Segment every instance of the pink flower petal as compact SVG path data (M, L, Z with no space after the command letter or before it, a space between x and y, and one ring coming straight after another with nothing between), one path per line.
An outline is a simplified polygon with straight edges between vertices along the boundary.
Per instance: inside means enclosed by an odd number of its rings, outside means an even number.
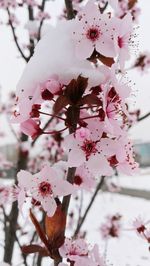
M68 165L70 167L77 167L83 164L85 160L85 156L83 151L80 149L74 149L69 152Z
M42 201L42 206L45 211L49 217L52 217L54 214L56 210L57 206L57 205L54 199L50 197L48 197Z
M82 40L77 42L76 47L76 55L78 58L82 60L87 58L90 57L94 50L94 49L93 45L91 41L85 38L83 39Z

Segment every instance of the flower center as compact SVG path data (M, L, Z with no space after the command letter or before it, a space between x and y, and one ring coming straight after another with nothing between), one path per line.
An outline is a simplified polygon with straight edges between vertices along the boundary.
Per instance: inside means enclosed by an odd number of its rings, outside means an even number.
M77 251L75 246L72 244L71 248L69 252L69 254L70 256L75 255L79 255Z
M88 159L92 153L96 153L97 151L96 147L96 143L90 140L85 140L82 147L81 147L83 151L84 151L86 156L86 160L88 160Z
M74 178L74 183L79 186L81 185L83 181L81 177L78 175L77 174Z
M42 91L41 94L43 100L52 100L53 98L53 94L47 89L46 89Z
M95 27L88 29L87 33L86 34L87 38L91 40L93 42L94 42L99 39L100 33L99 29Z
M147 228L143 225L141 225L141 226L137 228L138 233L143 233L146 229Z
M119 48L122 48L123 46L123 38L119 37L118 38L118 44Z
M51 186L48 182L43 182L45 181L41 182L39 187L39 191L42 196L48 196L49 194L53 194Z

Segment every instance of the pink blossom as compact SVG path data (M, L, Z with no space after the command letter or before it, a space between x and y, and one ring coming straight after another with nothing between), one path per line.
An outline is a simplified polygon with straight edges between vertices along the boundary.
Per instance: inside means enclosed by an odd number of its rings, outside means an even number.
M122 140L123 142L122 141L123 146L123 149L125 153L123 154L126 154L125 157L123 155L122 158L117 157L117 159L119 163L117 167L117 169L118 171L127 175L130 175L138 173L139 171L138 163L135 162L134 156L132 143L130 141L126 142L125 142ZM120 151L121 153L121 148ZM124 142L124 145L123 143Z
M135 63L134 67L138 67L136 68L142 72L140 73L148 73L148 71L150 68L150 54L149 52L145 52L145 53L140 54Z
M121 18L125 16L123 15L125 15L130 12L132 16L134 21L137 22L138 20L139 15L141 12L141 10L137 5L138 2L135 2L132 8L131 7L129 11L129 6L128 1L124 0L120 0L118 3L117 15L116 13L116 15Z
M58 197L59 196L64 196L70 194L75 191L75 190L72 185L65 181L59 178L61 172L57 172L55 169L50 167L46 165L40 172L34 175L30 174L29 172L21 170L18 174L17 176L18 180L18 186L14 189L13 193L14 195L14 199L17 199L19 204L19 209L22 210L22 205L23 207L24 202L26 202L26 197L31 197L36 201L40 203L49 216L53 216L54 213L56 209L57 205L54 198Z
M59 249L60 254L63 258L67 258L71 260L72 261L76 261L76 259L80 256L87 256L88 252L88 246L85 241L86 240L80 239L76 239L78 240L73 241L70 239L66 238L65 241L64 245L60 248Z
M18 207L21 212L22 210L23 205L26 201L26 198L31 185L32 178L32 174L29 173L29 172L22 170L20 171L19 171L17 175L18 185L14 187L12 193L13 191L13 196L14 200L17 200L18 202Z
M107 87L103 87L103 93L102 97L103 101L103 107L99 112L99 113L101 120L105 122L104 124L105 126L106 132L108 132L112 134L112 135L119 136L123 134L121 127L122 127L123 121L122 123L123 117L123 113L121 104L121 100L114 87L108 87L108 85L105 86Z
M81 164L85 164L86 168L88 168L90 172L94 174L98 173L104 175L111 175L113 172L107 160L106 153L107 155L108 150L108 148L106 152L105 140L101 139L101 135L97 134L94 134L94 132L91 132L90 136L87 138L83 140L78 140L74 137L74 133L66 137L65 140L64 144L68 151L69 151L68 156L68 166L72 167L76 166L77 167L83 165Z
M92 173L83 165L83 166L77 168L76 171L74 179L74 184L79 188L84 189L89 191L93 188L95 187L96 182Z
M57 76L55 76L55 79L53 78L50 79L45 82L45 88L50 91L53 95L58 94L61 90L61 85L59 81Z
M132 25L132 17L130 13L129 13L121 19L119 19L115 18L116 24L116 32L117 36L115 37L116 45L116 50L119 55L118 58L120 65L120 66L123 71L124 67L125 61L129 59L130 58L129 47L130 42L131 38L131 34L133 30Z
M85 240L81 239L77 239L73 241L70 239L66 238L63 246L59 248L60 255L64 258L66 258L70 260L72 262L74 262L74 266L106 266L106 265L103 259L100 255L99 253L98 246L96 245L92 248L94 249L89 250L89 248Z
M71 184L66 181L62 180L58 175L57 171L51 167L50 168L47 164L41 171L36 174L32 176L30 184L29 193L36 201L40 202L43 208L47 213L48 216L53 216L55 212L57 205L54 198L68 195L74 192L75 190ZM23 171L19 173L23 181L23 179L25 179L29 172Z
M44 102L52 100L54 96L55 95L59 94L61 92L62 86L59 81L57 75L53 75L47 80L39 84L33 89L29 90L26 90L22 89L21 92L20 90L17 96L17 104L18 110L15 111L12 120L13 123L21 123L30 118L35 117L33 114L33 109L36 105L37 107L39 106L41 107Z
M95 263L95 264L92 265L95 266L93 265L97 266L106 266L106 264L103 257L100 255L99 248L97 244L95 244L93 248L90 252L90 256L91 256Z
M118 68L117 64L113 64L111 68L111 78L110 78L112 86L113 87L115 88L116 92L118 95L121 101L121 106L123 106L123 103L124 105L126 99L129 98L129 97L131 93L131 86L128 84L130 83L124 82L120 79L122 78L119 79L117 74L117 70Z
M91 1L88 2L88 3L82 11L80 20L76 22L75 28L73 33L73 37L75 41L76 49L76 55L81 59L85 59L91 56L95 48L99 53L100 53L108 57L113 57L116 55L114 47L114 42L113 38L114 34L113 26L110 18L108 14L104 15L100 14L100 12L98 6L96 5Z
M133 229L136 230L137 233L140 234L141 234L146 231L147 228L146 227L147 224L150 223L150 221L145 221L144 218L143 220L141 216L138 216L132 223Z
M16 8L17 6L17 1L15 0L1 0L0 3L0 7L5 9L9 7Z
M102 224L100 228L101 234L104 239L111 237L118 237L120 236L121 228L121 216L118 214L110 216L108 216L106 217L106 221Z
M42 131L38 124L32 119L29 119L21 123L21 131L25 134L32 137L32 139L34 139L39 135L43 132Z

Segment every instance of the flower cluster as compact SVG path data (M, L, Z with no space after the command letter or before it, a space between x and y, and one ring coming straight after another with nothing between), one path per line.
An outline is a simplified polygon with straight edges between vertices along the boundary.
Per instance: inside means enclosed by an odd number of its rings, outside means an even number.
M121 19L109 15L111 14L101 14L97 5L93 1L89 1L76 18L70 21L64 22L60 22L55 28L51 28L36 47L34 56L30 61L18 85L17 94L17 102L19 109L15 111L13 121L21 123L21 131L35 139L40 134L55 134L60 132L64 132L65 139L64 146L68 156L68 167L82 167L92 175L112 175L114 167L127 174L133 174L137 169L137 165L134 161L131 141L127 139L127 132L126 122L129 115L128 112L126 102L130 95L131 89L129 85L119 80L117 72L120 68L123 72L125 62L129 57L130 46L132 30L132 18L130 14ZM41 126L43 116L51 117L59 119L60 129L56 131L45 132ZM67 128L71 134L66 136ZM58 37L60 41L56 43ZM90 11L92 7L93 12Z
M143 73L147 72L145 73L147 73L150 68L150 54L147 52L140 54L135 63L134 66L135 67Z
M102 256L101 257L99 253L98 246L96 245L92 248L94 249L89 250L89 247L85 241L86 240L80 239L76 239L75 241L69 240L71 239L66 238L64 244L59 249L60 254L63 258L67 258L70 263L73 263L74 266L85 266L83 265L92 266L106 266L106 265ZM66 266L69 264L61 263L60 262L59 266Z
M131 13L134 21L137 22L138 20L139 15L141 12L141 11L138 5L137 6L138 2L139 1L133 0L119 0L118 3L117 15L120 17L122 17L129 12Z
M55 27L51 27L39 42L18 84L15 110L12 117L13 122L20 123L21 131L35 140L40 135L46 135L48 142L51 135L49 147L59 146L54 162L60 161L51 166L45 165L40 172L32 174L23 170L18 173L18 184L13 190L14 197L18 200L20 210L26 200L30 198L30 203L36 206L40 206L46 213L47 223L57 224L59 211L63 218L66 214L63 202L69 202L68 195L72 194L80 189L90 190L94 187L99 176L112 176L116 171L129 175L137 172L138 166L134 159L132 144L127 135L129 115L127 103L132 91L130 85L124 81L125 63L130 57L130 47L134 45L133 32L133 20L130 13L122 17L112 15L117 11L117 1L110 0L109 4L114 11L107 13L97 3L90 1L80 9L75 18L69 21L60 21ZM45 247L44 252L52 258L64 257L69 265L106 266L105 262L99 254L97 245L91 250L83 239L71 240L66 238L64 242L65 222L63 229L59 229L55 236L51 236L51 228L47 227L46 232L42 233ZM121 215L115 215L107 218L108 227L103 228L106 236L119 237ZM34 38L37 33L33 23L27 26L30 31L30 37ZM30 214L31 219L38 231L42 232L31 210ZM37 253L37 247L34 246L32 251ZM45 19L45 14L41 14L41 19ZM38 253L43 248L38 246ZM67 265L61 262L60 266Z
M15 0L1 0L0 3L0 7L6 9L9 7L16 8L17 4L17 1Z
M33 175L26 171L21 170L17 175L18 179L18 184L19 185L14 188L14 195L17 200L18 198L19 207L21 211L23 203L27 200L25 199L30 197L30 198L33 204L37 205L41 205L44 210L47 214L49 216L53 216L56 210L57 206L57 198L71 194L75 191L72 185L68 182L64 180L63 180L59 177L60 173L60 171L59 171L53 167L49 167L47 164L41 171Z
M150 221L148 221L150 220L146 221L139 216L139 217L136 218L133 222L133 227L137 234L139 236L143 239L146 240L147 243L150 243L150 230L149 225Z
M105 223L101 225L100 229L102 237L105 239L112 237L115 238L113 237L118 237L120 236L121 226L121 216L119 214L115 214L117 215L107 216L106 219Z

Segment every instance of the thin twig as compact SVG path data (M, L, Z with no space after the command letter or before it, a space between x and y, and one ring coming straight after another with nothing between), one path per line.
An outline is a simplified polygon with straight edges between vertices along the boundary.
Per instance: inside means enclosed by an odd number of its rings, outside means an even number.
M74 18L75 16L72 3L72 0L65 0L66 9L67 13L67 19L69 20Z
M62 211L67 215L68 210L71 197L71 195L67 195L69 196L65 196L63 199L62 206ZM68 169L67 178L66 180L70 183L72 184L74 180L75 170L76 172L76 167L73 167Z
M94 202L96 197L104 182L105 176L102 176L100 181L97 186L93 195L86 209L84 214L81 219L79 224L78 224L76 229L74 233L74 237L76 237L78 234L86 218L88 213L89 213L89 211L91 208Z
M44 21L44 19L42 19L39 26L38 32L38 36L37 40L39 41L41 37L41 31ZM45 8L46 0L42 0L41 6L38 8L42 11L40 12L43 12Z
M16 241L17 242L20 249L22 252L22 247L18 238L16 232L14 233ZM25 266L28 266L26 259L27 255L26 256L23 252L22 255L24 263Z
M78 219L77 226L79 225L82 217L81 215L83 203L83 191L81 190L80 204L79 209Z
M106 9L108 5L108 2L107 1L103 8L102 9L99 5L99 8L102 15Z
M34 53L34 48L35 46L34 41L31 37L30 40L30 49L29 47L30 55L28 60L29 62L29 60L32 56ZM30 4L28 7L28 16L30 21L34 21L34 17L33 8Z
M67 16L68 20L73 19L75 15L74 14L73 6L72 4L72 0L65 0L65 3L67 12ZM69 205L71 197L71 195L70 195L63 197L62 206L62 210L66 215L67 216ZM75 167L71 168L68 168L67 178L68 179L66 180L72 184L74 180L74 177L76 169ZM59 260L54 260L54 266L56 266L60 264L58 263L62 261L62 259L61 259ZM69 134L73 133L75 130L74 128L73 132L71 131L73 130L70 130ZM64 233L66 229L67 228L64 228Z
M9 24L11 28L14 40L15 43L18 49L18 50L20 53L23 59L27 62L28 62L28 57L26 57L21 48L18 42L18 39L15 32L15 29L11 20L11 15L8 7L7 10L7 11L9 19Z
M143 116L138 118L137 121L139 122L149 117L150 116L150 112L149 112Z
M42 131L44 131L49 125L53 120L54 118L55 117L51 117L47 122L43 128ZM32 147L33 147L38 139L41 135L39 135L32 141L31 146Z
M7 223L8 222L10 222L9 217L6 213L4 208L2 205L2 208L4 216L4 227L6 231ZM14 234L16 241L17 242L20 249L21 251L21 245L16 233L16 232L14 229ZM24 261L24 265L27 266L26 256L27 255L23 254L22 255Z

